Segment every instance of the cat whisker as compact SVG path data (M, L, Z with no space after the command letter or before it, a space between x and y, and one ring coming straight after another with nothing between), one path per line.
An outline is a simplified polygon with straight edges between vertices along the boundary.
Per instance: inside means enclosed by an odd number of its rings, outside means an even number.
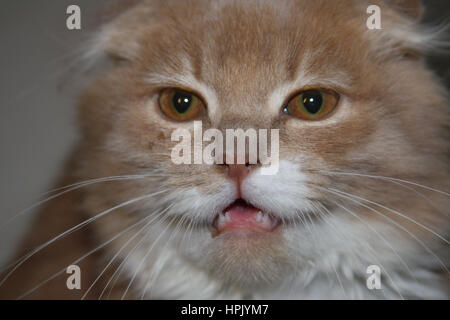
M332 267L337 279L340 286L343 294L345 298L346 299L348 300L349 298L344 288L343 284L339 275L333 262L329 263ZM315 225L311 217L311 215L307 215L311 223L311 226L315 227ZM319 243L319 239L316 237L316 233L314 233L314 243L318 244ZM317 208L313 207L315 209L315 213L317 216Z
M169 228L174 220L173 220L168 223L168 224L164 230L160 233L153 243L150 248L144 256L139 264L130 280L126 289L121 298L121 300L124 300L136 277L138 273L142 267L147 258L150 254L158 242Z
M376 256L374 250L369 243L363 242L364 247L368 250L367 254L369 254L382 269L390 280L394 289L402 300L404 300L404 298L400 291L398 287L392 278L390 274L384 267ZM409 267L404 261L388 243L387 243L391 248L410 273L413 278L417 281L411 272ZM359 217L355 214L355 218L356 217L365 225L371 229L383 240L387 242L382 236L367 224ZM333 227L334 232L339 234L343 237L348 238L346 234L338 229L339 228ZM323 204L319 203L319 204L331 217L332 214ZM359 260L359 258L352 249L352 254L355 258ZM329 224L331 227L332 225L330 222ZM339 206L335 201L334 203ZM384 296L385 294L384 290L383 292ZM350 213L353 215L354 213Z
M189 223L183 236L180 243L184 243L185 239L186 241L186 236L187 234L191 234L193 229L196 224L194 219L190 219ZM191 240L190 236L189 236L187 241L189 241Z
M418 242L429 254L433 256L446 272L450 274L449 270L440 258L427 246L416 236L407 229L399 224L395 221L390 218L372 207L368 206L361 202L356 200L349 196L346 196L340 193L330 190L326 188L316 186L314 187L349 200L363 207L368 209L373 212L383 217L395 226L402 230Z
M417 279L413 274L409 266L408 265L389 242L374 228L368 223L367 223L358 215L343 205L338 203L337 201L333 201L331 200L333 204L334 204L357 219L366 227L372 232L382 241L386 244L386 246L390 248L394 254L404 266L414 280L417 282ZM329 212L327 208L323 206L325 210Z
M404 183L416 186L427 190L432 191L448 196L450 196L450 193L434 188L420 184L415 182L397 178L384 176L374 175L370 175L358 173L343 172L337 171L331 171L319 170L319 172L326 173L334 175L344 175L357 176L370 178L383 180L401 182L399 183Z
M447 240L442 236L426 226L407 216L391 208L385 206L376 202L354 195L332 188L328 189L349 196L353 197L366 202L377 206L387 210L392 213L397 215L415 224L425 230L431 233L448 244L450 244L450 242Z
M312 236L313 234L313 232L310 225L307 220L306 217L308 214L303 211L303 209L300 209L301 216L299 216L302 221L304 225L307 229Z
M0 287L4 284L11 275L26 261L34 255L53 243L58 240L85 226L94 221L116 210L126 206L137 202L163 193L170 190L164 190L138 197L122 203L109 209L102 212L82 222L51 239L31 251L12 263L14 266L12 270L8 272L4 278L0 282Z
M127 254L123 259L112 275L109 279L99 296L97 300L101 300L106 290L112 281L114 282L111 284L107 298L109 298L114 287L115 287L116 283L120 277L124 267L129 258L133 252L145 242L149 238L150 234L150 227L146 232L141 238ZM163 215L174 205L170 205L165 209L158 214L158 220L155 225L151 226L152 227L163 224L163 222L167 221L168 217ZM161 220L160 217L164 217Z
M145 174L125 175L109 176L91 179L86 180L67 185L53 189L42 194L42 196L44 196L48 194L69 188L90 183L94 183L113 180L121 180L138 179L150 177L154 177L165 176L164 174L158 173L153 172L151 173Z
M312 229L310 229L309 225L306 220L306 217L306 216L302 209L301 211L302 215L300 216L299 217L303 225L304 226L308 229L311 235L316 240L312 243L317 244L318 239L313 235ZM325 269L325 272L330 283L332 283L331 276L328 271L328 270ZM317 214L317 208L312 204L312 206L315 210L316 208L316 213L314 214ZM294 287L291 289L293 290L296 288ZM303 220L304 218L305 220ZM299 263L298 261L297 263ZM295 222L295 219L294 220Z
M341 288L343 294L346 300L350 299L349 298L344 288L343 284L339 275L334 265L334 264L331 263L331 265L335 273L339 284Z
M111 284L109 292L108 297L109 298L112 291L115 286L116 282L120 277L120 275L125 264L131 254L147 239L149 235L148 230L146 232L127 254L124 259L123 258L121 262L107 282L105 286L101 292L97 300L101 300L106 290L112 281L115 279L113 283Z
M440 213L449 218L449 214L436 207L437 206L433 204L428 197L427 197L422 193L412 187L409 186L397 181L391 179L393 179L394 178L386 177L379 177L379 179L390 182L397 185L401 186L401 187L411 191L417 195L425 200L429 205ZM359 176L373 178L377 177L375 176L371 176L360 174L357 175ZM347 174L351 175L355 175L356 174L350 173Z
M297 212L298 218L298 219L292 219L293 222L296 229L296 230L300 230L299 221L298 221L299 219L301 223L304 227L304 223L298 213ZM301 262L300 259L295 259L294 264L295 262L296 269L295 267L296 273L297 275L300 269L299 267ZM290 285L290 289L289 290L290 294L293 294L296 289L296 287L294 281L292 281Z
M190 230L188 238L188 240L186 241L190 242L192 238L193 231L197 228L200 223L199 221L195 220Z
M75 265L77 264L87 257L96 252L107 246L109 244L135 227L141 224L150 217L147 217L140 220L136 223L128 227L100 245L94 249L90 251L68 265ZM20 300L29 295L47 283L54 279L65 271L66 271L66 268L64 268L59 271L50 277L40 283L25 293L20 296L17 300Z
M156 279L162 270L164 263L161 263L159 268L157 272L156 269L152 269L151 273L150 273L146 282L146 284L143 289L141 295L140 300L143 300L147 291L150 289L150 286L153 275L155 272L155 276L154 278ZM180 228L184 221L185 221L186 217L184 214L180 220L179 218L179 220L175 227L172 231L170 236L166 242L165 246L162 249L163 253L166 250L174 235L178 233Z
M28 213L32 212L32 210L42 205L63 195L78 189L95 184L105 182L117 181L126 180L143 179L144 178L155 177L155 175L149 175L124 176L108 177L88 180L63 187L48 192L48 193L69 188L69 189L63 191L51 196L36 203L27 208L24 209L7 220L0 225L0 230L1 230L8 225L21 216Z
M149 218L151 218L140 230L127 240L125 244L118 250L110 261L86 291L81 298L81 300L84 300L90 291L95 285L99 280L104 273L115 260L124 249L138 236L156 220L164 214L170 207L169 207L164 210L160 211L154 218L153 215L149 215L145 220Z

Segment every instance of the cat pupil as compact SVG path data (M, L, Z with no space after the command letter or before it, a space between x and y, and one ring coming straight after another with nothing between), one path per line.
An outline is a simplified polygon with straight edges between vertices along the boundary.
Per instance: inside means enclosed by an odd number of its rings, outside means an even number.
M178 113L182 114L188 111L191 106L193 99L192 95L187 93L180 92L176 92L173 97L172 101L174 107Z
M321 93L317 91L311 91L303 94L302 99L302 101L303 105L308 112L312 114L317 114L315 113L319 112L322 107L323 103L323 98Z

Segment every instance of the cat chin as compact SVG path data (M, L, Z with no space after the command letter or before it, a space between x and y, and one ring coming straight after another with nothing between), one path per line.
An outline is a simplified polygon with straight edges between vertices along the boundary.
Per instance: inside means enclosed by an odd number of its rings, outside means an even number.
M287 271L289 265L289 257L286 244L284 242L284 238L279 230L271 233L263 232L235 231L223 234L213 239L208 247L206 257L203 264L213 276L224 280L225 283L232 283L240 286L244 285L255 289L276 283L283 279Z

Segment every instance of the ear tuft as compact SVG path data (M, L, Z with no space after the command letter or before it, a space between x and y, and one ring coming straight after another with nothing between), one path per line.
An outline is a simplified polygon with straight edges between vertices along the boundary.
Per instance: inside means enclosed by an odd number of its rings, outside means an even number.
M423 17L424 9L420 0L386 0L385 3L394 10L403 16L409 19L416 21L420 21Z

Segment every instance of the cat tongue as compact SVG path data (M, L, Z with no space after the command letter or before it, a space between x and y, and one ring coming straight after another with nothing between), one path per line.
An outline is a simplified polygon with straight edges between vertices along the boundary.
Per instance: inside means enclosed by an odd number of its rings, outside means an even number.
M271 231L275 229L279 222L277 219L248 204L242 200L238 200L224 210L223 213L219 214L214 223L214 226L218 234L229 231L237 230L260 231Z

